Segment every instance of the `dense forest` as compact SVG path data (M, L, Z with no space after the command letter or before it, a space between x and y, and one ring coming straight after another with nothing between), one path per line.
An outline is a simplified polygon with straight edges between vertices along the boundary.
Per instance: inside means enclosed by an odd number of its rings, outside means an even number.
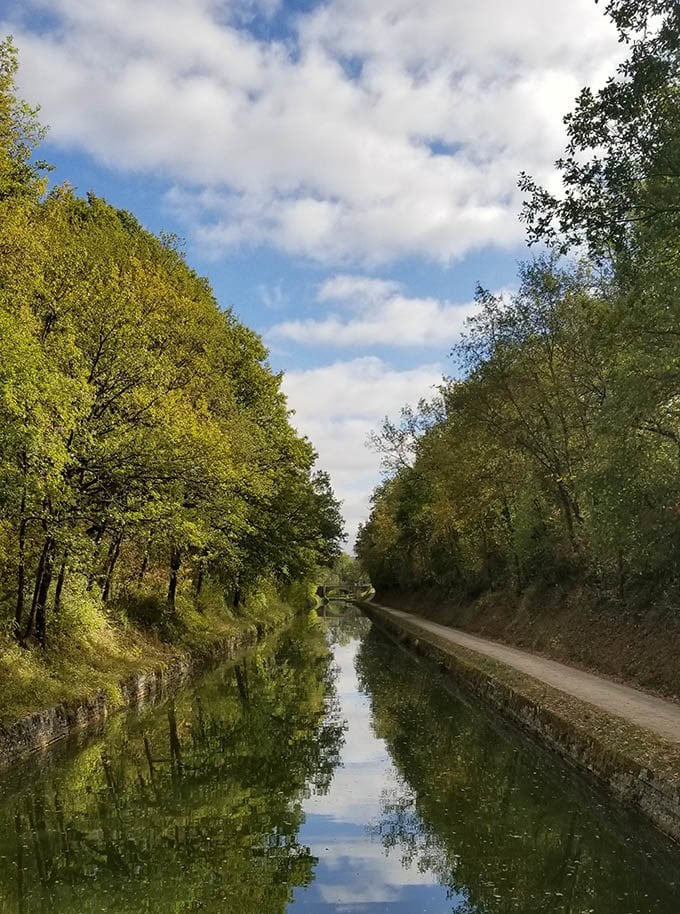
M262 340L217 303L208 283L188 267L176 238L149 234L133 216L92 195L82 200L67 185L48 189L47 166L34 158L42 133L35 111L16 96L17 52L10 39L0 43L0 626L6 637L27 646L99 626L103 618L132 619L163 633L180 624L183 606L232 614L259 593L305 580L318 564L333 563L343 537L342 520L326 474L315 472L313 446L292 429L279 375L270 370Z
M526 174L520 177L529 242L541 244L538 255L520 268L517 293L502 297L478 288L478 310L452 353L455 369L431 402L403 411L400 422L387 421L373 442L383 454L388 474L374 494L370 518L360 531L357 554L379 591L430 589L465 599L496 590L523 592L527 587L584 581L610 600L677 605L680 581L680 8L674 0L610 0L605 9L617 27L628 56L601 90L584 89L565 120L569 143L557 166L562 179L561 192L552 195Z

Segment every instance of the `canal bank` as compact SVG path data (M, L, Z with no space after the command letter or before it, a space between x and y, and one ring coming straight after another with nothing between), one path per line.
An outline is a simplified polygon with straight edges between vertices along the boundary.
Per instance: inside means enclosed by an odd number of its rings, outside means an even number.
M597 779L611 795L624 804L640 812L660 830L676 841L680 841L680 742L672 737L671 731L663 735L581 698L548 684L507 663L448 639L444 626L434 626L414 616L374 604L362 604L363 611L381 627L436 663L461 686L545 745L558 753L571 765Z
M56 742L82 729L107 720L111 715L152 704L170 695L198 673L219 662L238 659L241 653L253 647L269 633L283 628L301 610L279 604L269 621L246 619L235 621L231 633L220 632L211 637L204 636L187 645L149 643L149 656L140 655L137 660L138 668L105 687L90 689L84 688L82 694L12 719L0 719L0 768L44 750Z
M69 740L4 772L0 815L0 911L14 914L165 914L168 910L209 914L439 914L482 912L489 914L666 914L680 910L677 850L637 815L624 810L474 699L470 701L428 662L423 662L352 607L330 607L325 620L306 614L232 663L221 664L196 677L168 701L110 719L98 736Z

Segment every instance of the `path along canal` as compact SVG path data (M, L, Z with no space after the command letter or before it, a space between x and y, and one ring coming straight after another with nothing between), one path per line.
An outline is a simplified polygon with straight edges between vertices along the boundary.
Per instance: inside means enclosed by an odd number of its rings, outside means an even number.
M347 609L330 618L302 620L291 630L247 655L242 661L209 672L162 706L113 719L101 735L82 735L58 745L42 757L4 772L0 778L0 909L3 914L319 914L540 914L675 914L680 911L680 853L663 842L642 821L622 813L556 759L457 695L430 667L398 648L354 609Z

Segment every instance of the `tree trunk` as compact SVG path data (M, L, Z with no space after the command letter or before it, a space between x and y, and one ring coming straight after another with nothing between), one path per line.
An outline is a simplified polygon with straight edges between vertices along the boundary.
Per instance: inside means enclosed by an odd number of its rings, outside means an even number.
M35 631L36 637L40 645L44 648L46 641L46 618L47 598L52 578L53 570L55 546L54 540L50 537L48 540L48 544L36 606L35 617Z
M102 593L102 599L105 604L108 600L110 595L114 571L120 552L120 548L124 534L121 532L115 536L111 543L107 560L107 568L104 586Z
M196 596L200 596L204 580L205 564L206 559L205 556L205 551L203 551L199 559L197 576L195 586L195 590Z
M31 608L22 640L25 641L33 632L34 625L39 595L42 584L42 580L51 537L47 537L42 549L36 572L36 577L33 594Z
M64 584L69 552L66 548L63 554L58 577L55 591L54 606L55 615L59 613L61 608L61 601L63 588Z
M20 637L24 608L24 598L26 565L25 567L26 558L25 554L27 521L26 512L26 487L24 482L20 511L20 518L18 542L18 547L19 553L18 558L17 581L17 597L15 609L14 632L15 638L19 639Z
M140 589L143 583L148 566L151 543L151 534L150 532L148 539L139 573L137 579L137 588Z
M45 889L47 885L48 870L43 836L46 832L45 825L45 818L43 810L43 799L40 795L36 795L26 801L26 811L30 833L30 839L33 846L33 857L41 886Z
M15 814L15 826L17 853L16 864L17 886L17 894L19 910L19 914L25 914L26 909L25 900L25 872L26 864L24 860L24 849L27 845L23 827L23 822L20 813Z
M99 561L100 545L107 526L106 520L97 529L93 539L95 546L90 573L89 573L88 577L87 592L91 591L97 576L97 569Z
M181 744L178 733L176 714L174 705L171 705L168 710L169 738L170 758L171 764L172 780L180 779L182 775L182 759Z
M248 684L247 669L244 662L244 665L238 664L234 667L235 678L240 699L244 706L248 706L250 702Z
M171 554L170 567L170 573L167 602L170 610L174 615L176 607L176 593L178 581L178 576L181 564L181 549L178 547L173 547Z

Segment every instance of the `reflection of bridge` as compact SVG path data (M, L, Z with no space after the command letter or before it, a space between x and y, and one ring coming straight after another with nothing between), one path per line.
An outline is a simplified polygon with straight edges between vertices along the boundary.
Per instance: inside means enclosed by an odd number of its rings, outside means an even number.
M319 584L316 592L318 597L325 601L344 601L351 602L355 600L362 600L370 598L374 592L372 585L368 582L362 582L358 583Z

